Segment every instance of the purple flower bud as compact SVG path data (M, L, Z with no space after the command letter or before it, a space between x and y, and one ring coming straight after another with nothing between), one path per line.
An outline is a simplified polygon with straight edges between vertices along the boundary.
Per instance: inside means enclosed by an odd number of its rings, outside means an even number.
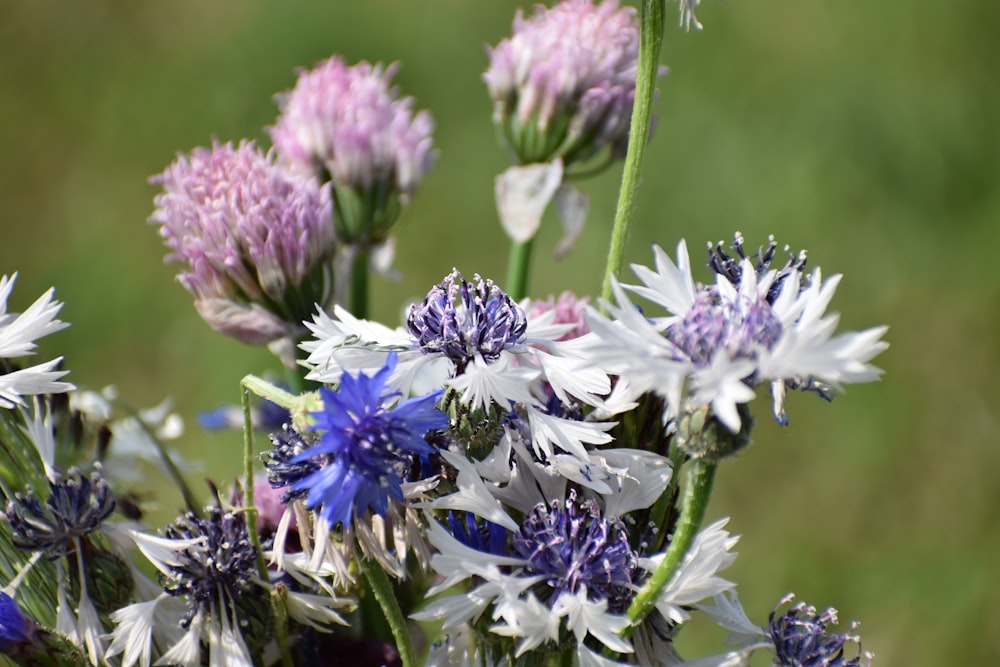
M167 259L187 264L177 278L195 297L197 310L214 329L252 344L263 344L295 332L318 304L329 305L333 296L332 260L337 248L330 193L312 179L275 164L272 154L263 154L251 140L236 145L213 142L212 148L196 147L189 156L181 155L162 173L150 178L150 182L163 184L164 191L154 199L156 208L149 221L161 225L160 232L171 252Z
M566 0L550 9L539 6L528 20L519 10L513 25L513 35L490 50L490 65L483 77L494 104L494 121L521 163L548 162L560 156L567 165L587 159L607 145L615 156L623 155L626 146L634 94L639 41L639 30L634 8L619 8L616 0L595 4L590 0Z
M333 182L339 236L343 242L382 243L401 206L410 197L433 163L432 137L433 120L427 111L413 112L413 98L401 97L389 84L397 65L385 67L362 62L352 67L336 56L319 63L311 70L301 71L294 89L277 97L282 112L275 125L267 129L281 158L307 173Z

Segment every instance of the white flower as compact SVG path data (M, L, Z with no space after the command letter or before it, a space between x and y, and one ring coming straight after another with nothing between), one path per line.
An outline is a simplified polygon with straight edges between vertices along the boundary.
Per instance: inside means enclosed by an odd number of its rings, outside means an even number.
M621 285L613 281L614 304L605 304L615 320L607 319L591 308L586 319L597 339L588 339L591 354L603 358L606 366L625 378L632 397L651 391L667 399L667 420L687 410L710 404L716 417L734 433L742 427L737 407L753 399L755 385L771 384L776 420L785 424L784 397L786 387L812 391L826 397L846 384L876 380L882 372L867 362L889 346L882 339L886 326L833 335L839 316L825 313L841 276L824 280L819 269L804 275L805 254L794 257L781 269L769 268L777 247L774 242L754 260L743 251L742 238L738 234L734 246L738 257L730 257L718 246L711 256L716 283L702 287L694 284L685 242L678 243L676 265L659 247L654 247L655 269L632 266L642 285ZM635 307L626 290L665 308L666 316L646 317Z
M52 299L54 290L50 289L40 297L25 311L19 314L7 312L7 303L18 275L0 276L0 359L21 357L34 354L36 348L35 341L69 325L55 318L63 304ZM11 408L15 405L24 405L22 396L66 392L74 388L72 384L58 380L69 371L57 370L61 357L51 361L6 373L6 366L0 362L0 408Z

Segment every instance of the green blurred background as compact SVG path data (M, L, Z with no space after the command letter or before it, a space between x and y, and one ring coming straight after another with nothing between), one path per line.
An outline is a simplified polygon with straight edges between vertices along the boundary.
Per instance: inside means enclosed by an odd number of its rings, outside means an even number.
M791 590L817 606L836 605L843 620L861 619L864 641L881 665L1000 665L1000 551L998 430L1000 289L995 254L1000 236L1000 41L1000 5L994 0L847 2L840 0L732 0L701 4L701 34L676 28L671 4L656 132L648 156L628 258L649 264L651 242L671 249L683 235L697 258L703 244L743 231L752 246L774 233L780 242L809 249L811 264L845 276L833 305L849 330L887 322L892 347L876 361L887 371L883 382L852 388L831 405L801 394L789 400L790 427L780 428L761 416L752 447L721 471L710 516L731 515L730 529L744 535L733 570L750 616L762 622L778 597ZM479 77L486 66L485 46L508 34L516 2L446 0L171 2L5 0L0 6L0 272L21 271L11 306L20 309L53 284L72 328L43 341L43 356L65 354L73 382L91 389L114 383L134 405L147 407L170 395L189 426L181 447L222 483L239 474L240 435L200 433L193 416L200 410L238 399L238 379L275 367L267 353L221 338L199 320L147 218L156 190L145 182L181 152L211 141L258 137L277 114L271 95L294 85L294 70L338 52L349 60L402 61L396 83L436 116L439 161L398 226L400 282L375 281L375 316L394 325L406 300L420 296L452 268L502 278L507 245L492 206L492 177L506 166L489 122L490 106ZM583 185L593 202L586 233L573 254L560 264L549 259L559 232L548 218L537 249L533 294L598 291L620 175L617 167ZM179 494L164 486L154 520L163 521L180 505ZM692 658L705 636L681 642Z

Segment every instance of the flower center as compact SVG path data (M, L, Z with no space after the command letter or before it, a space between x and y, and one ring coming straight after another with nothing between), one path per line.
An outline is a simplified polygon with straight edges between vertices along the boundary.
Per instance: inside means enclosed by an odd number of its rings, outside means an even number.
M832 607L819 614L814 607L799 602L777 617L777 609L771 613L769 621L769 633L775 647L777 665L784 667L860 667L861 657L847 658L844 654L844 645L850 642L857 643L860 654L860 639L854 634L839 634L829 631L829 626L837 623L837 612ZM779 602L778 607L792 600L789 596ZM857 624L852 624L852 630Z
M177 554L179 565L171 567L163 589L172 596L185 595L189 597L188 610L181 624L186 628L200 607L210 607L223 593L234 599L241 595L245 586L255 574L256 551L249 541L244 515L223 511L217 507L209 507L205 518L191 513L184 514L165 530L166 537L172 539L204 538L204 542L185 549Z
M16 493L13 500L8 500L6 514L13 530L12 542L19 548L45 552L51 558L72 552L74 548L74 538L82 537L98 528L116 508L115 499L101 471L97 470L89 478L77 469L73 468L64 475L57 472L50 484L50 493L44 507L31 489L25 494Z
M632 596L631 585L637 565L637 555L631 550L624 526L618 519L603 519L596 504L592 499L578 502L572 491L566 502L554 501L550 509L542 504L537 505L527 516L519 532L513 539L513 550L528 561L526 572L546 576L544 584L550 589L547 596L543 591L540 596L556 598L564 592L575 593L581 586L585 586L589 597L594 600L607 599L611 610L620 611L626 607Z
M411 308L407 323L408 328L423 352L443 354L456 364L456 373L461 373L470 361L478 355L488 362L496 361L503 351L521 342L526 332L526 318L521 308L493 282L476 276L474 283L468 283L456 269L430 291L422 303Z
M666 336L686 358L698 366L708 366L717 352L724 349L731 358L755 359L759 349L770 349L777 343L783 330L782 323L766 300L762 299L752 300L740 295L734 302L722 297L715 288L709 288L699 294L694 304L681 321L673 324L666 330Z

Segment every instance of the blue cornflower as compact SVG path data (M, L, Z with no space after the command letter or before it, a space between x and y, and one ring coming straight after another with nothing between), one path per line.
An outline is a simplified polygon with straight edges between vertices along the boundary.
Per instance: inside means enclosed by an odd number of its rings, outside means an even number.
M319 442L292 459L293 463L321 460L321 468L292 484L292 492L307 491L306 505L309 510L319 508L319 514L331 526L349 523L352 513L361 513L369 509L383 517L387 512L389 500L403 501L402 475L412 462L412 455L425 456L437 451L423 439L426 432L447 427L448 417L434 407L441 395L441 391L405 400L389 408L402 393L385 386L397 365L396 353L389 353L384 366L371 377L359 372L356 376L344 374L337 390L322 388L320 392L325 409L311 413L316 422L312 429L323 432Z
M0 592L0 654L11 655L27 644L34 642L37 631L37 624L24 614L17 603L12 597L5 592Z

